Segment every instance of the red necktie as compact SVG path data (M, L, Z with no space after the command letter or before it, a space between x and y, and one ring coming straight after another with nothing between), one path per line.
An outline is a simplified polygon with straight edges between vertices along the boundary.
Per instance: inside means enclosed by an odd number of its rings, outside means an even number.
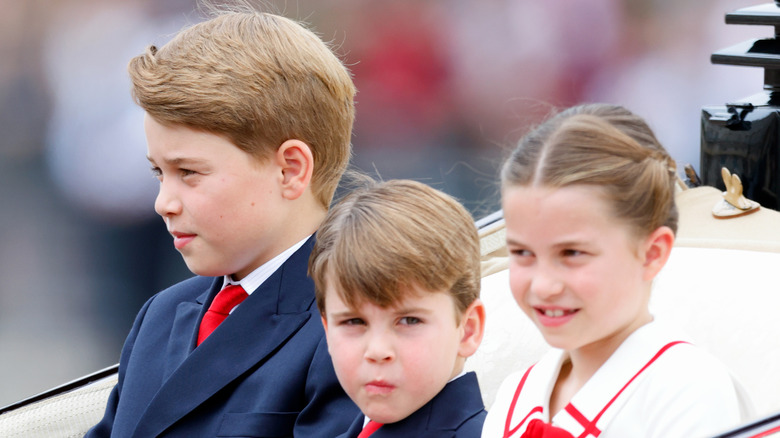
M379 423L371 420L366 424L361 432L358 436L357 438L367 438L382 426L382 423Z
M572 434L565 430L547 423L539 419L535 419L530 422L521 438L573 438Z
M199 330L197 345L199 345L206 339L229 314L232 309L243 301L248 295L240 285L229 285L220 291L214 299L202 320Z

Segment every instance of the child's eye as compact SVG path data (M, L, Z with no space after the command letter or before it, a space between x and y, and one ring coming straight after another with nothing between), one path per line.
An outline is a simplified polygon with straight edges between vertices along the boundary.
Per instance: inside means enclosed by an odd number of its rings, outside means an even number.
M582 251L574 249L566 249L562 252L564 257L573 257L578 256L584 254Z
M184 177L196 174L197 172L194 171L189 169L180 169L179 171L182 176Z
M422 320L416 317L410 316L406 316L401 318L400 317L399 323L403 325L414 325L422 323Z
M524 261L522 262L530 261L531 258L534 257L534 253L529 250L522 247L518 247L508 246L508 250L510 254L510 257L514 258L517 261Z
M162 177L162 172L160 168L158 167L153 167L150 169L153 176L158 179Z
M530 266L535 262L534 253L529 250L525 249L521 247L517 247L509 246L508 249L510 256L511 263L516 266L521 266L525 267Z
M358 318L351 318L343 320L340 324L343 325L350 326L365 325L365 323L362 319Z

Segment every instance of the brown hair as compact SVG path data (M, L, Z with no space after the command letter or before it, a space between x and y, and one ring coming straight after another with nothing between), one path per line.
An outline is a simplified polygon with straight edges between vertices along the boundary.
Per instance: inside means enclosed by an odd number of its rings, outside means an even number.
M579 184L591 185L601 188L616 217L626 221L638 235L647 235L664 224L676 232L678 216L674 198L676 179L676 165L644 120L621 106L605 104L586 104L570 108L552 117L525 136L505 163L502 170L502 186L535 186L561 187Z
M450 196L421 183L408 180L391 180L354 191L333 207L317 233L316 243L310 258L309 273L314 280L319 311L325 315L325 286L330 279L347 306L355 307L365 300L384 308L400 303L410 287L417 286L427 291L446 290L452 295L457 308L456 321L480 295L480 244L477 230L472 217L461 204Z
M276 15L258 12L226 12L182 31L160 49L150 46L145 53L132 59L128 67L132 83L133 99L159 123L178 124L224 136L242 150L261 159L267 158L286 140L295 139L305 142L311 148L315 162L311 191L327 209L351 155L350 143L354 116L354 85L347 69L322 40L295 21Z

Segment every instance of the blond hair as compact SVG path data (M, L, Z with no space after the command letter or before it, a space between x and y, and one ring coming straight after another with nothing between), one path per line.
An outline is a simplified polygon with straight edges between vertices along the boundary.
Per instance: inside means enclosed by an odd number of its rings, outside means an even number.
M148 114L160 123L178 124L224 136L239 148L261 160L269 157L285 140L296 139L309 144L314 158L314 170L311 187L319 202L327 208L350 158L355 89L349 72L333 52L313 33L295 21L276 15L258 12L227 12L182 31L160 49L150 46L145 53L132 59L128 67L132 83L132 97Z
M327 281L333 281L330 286L336 289L345 303L354 309L364 300L386 308L399 304L412 287L417 286L427 291L447 291L453 298L457 308L456 321L480 295L480 250L478 233L472 217L461 204L450 196L421 183L408 180L389 180L367 188L355 190L333 207L317 233L316 243L310 258L309 273L314 281L318 306L321 314L325 314L325 290Z
M586 104L570 108L548 119L522 139L502 168L502 186L537 186L560 187L582 184L601 188L616 217L627 222L639 236L645 236L664 224L676 232L678 215L674 199L677 166L644 120L621 106L605 104Z

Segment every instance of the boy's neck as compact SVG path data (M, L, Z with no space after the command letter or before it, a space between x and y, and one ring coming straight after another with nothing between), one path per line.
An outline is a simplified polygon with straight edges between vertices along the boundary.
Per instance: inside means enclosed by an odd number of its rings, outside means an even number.
M256 264L241 271L230 274L230 279L237 282L243 279L274 260L294 246L299 244L310 236L314 234L328 212L316 202L296 202L295 206L278 213L281 215L278 223L282 225L275 230L268 233L274 233L268 241L269 245L266 249L265 256L256 260Z
M460 356L456 359L454 368L449 380L451 381L464 374L465 374L465 362L466 358Z
M240 284L249 295L255 290L283 264L302 246L303 246L310 236L310 234L299 241L260 266L242 278L237 278L236 274L226 275L223 281L223 287L229 283Z
M308 189L301 197L293 201L287 210L284 225L290 246L305 237L315 233L325 218L328 212L327 208L323 207L314 197Z

